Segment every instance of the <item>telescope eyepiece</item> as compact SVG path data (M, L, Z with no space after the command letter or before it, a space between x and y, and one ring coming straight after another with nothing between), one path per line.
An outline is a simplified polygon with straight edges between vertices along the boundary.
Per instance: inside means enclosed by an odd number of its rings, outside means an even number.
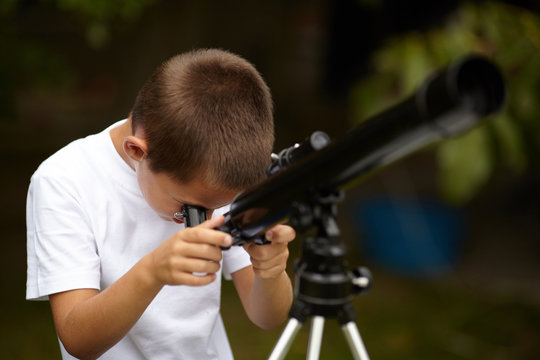
M191 205L184 205L180 211L173 214L173 217L178 220L184 220L186 227L192 227L198 225L203 222L207 220L207 209L203 207Z

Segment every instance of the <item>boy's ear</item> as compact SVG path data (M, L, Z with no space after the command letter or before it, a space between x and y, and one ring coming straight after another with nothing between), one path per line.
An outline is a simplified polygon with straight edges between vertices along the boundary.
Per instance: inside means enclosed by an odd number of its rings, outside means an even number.
M132 160L137 161L141 161L146 157L148 152L148 148L145 140L134 136L127 136L123 142L123 150Z

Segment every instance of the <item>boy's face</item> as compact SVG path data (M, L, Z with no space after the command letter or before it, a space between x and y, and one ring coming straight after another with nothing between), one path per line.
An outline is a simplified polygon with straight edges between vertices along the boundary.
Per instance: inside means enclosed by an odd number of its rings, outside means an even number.
M115 139L122 148L119 152L130 166L135 170L140 189L148 204L161 217L167 220L183 223L183 220L174 219L174 213L182 211L183 205L193 205L209 209L206 217L210 218L214 210L230 203L238 191L234 190L220 190L207 185L204 181L196 180L186 183L179 183L164 173L155 173L149 167L149 161L146 156L148 149L143 133L139 128L134 135L129 135L132 126L128 120L118 132L110 135Z
M207 217L210 218L214 210L230 203L238 191L231 191L217 190L208 186L202 181L195 180L188 183L179 183L164 173L156 173L150 170L148 160L146 159L139 162L136 169L137 178L141 191L147 202L153 210L157 212L159 216L167 220L183 223L183 220L174 219L173 214L182 210L182 208L185 204L200 206L208 209Z

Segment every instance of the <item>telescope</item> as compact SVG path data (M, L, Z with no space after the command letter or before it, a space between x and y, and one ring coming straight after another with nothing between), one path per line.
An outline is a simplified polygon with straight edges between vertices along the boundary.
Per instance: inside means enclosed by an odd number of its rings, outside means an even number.
M277 224L289 222L298 233L310 226L309 214L305 213L305 207L311 203L314 197L325 196L357 185L371 172L396 161L432 143L462 134L479 124L484 117L500 109L505 99L505 88L503 78L496 65L482 55L469 54L428 76L414 94L393 106L365 120L351 130L341 139L331 144L324 133L315 132L303 143L284 150L278 155L273 156L274 160L268 172L270 176L262 183L237 195L232 202L229 211L225 216L225 224L217 228L233 236L233 245L240 245L248 241L264 242L264 231Z
M427 77L412 95L393 106L365 120L333 143L325 133L316 131L302 142L271 156L272 162L267 170L268 178L256 186L238 194L231 203L229 212L225 214L225 224L216 228L233 236L233 245L241 245L250 241L260 244L265 244L264 233L275 224L288 223L298 234L313 230L303 241L301 257L295 261L294 301L289 313L290 319L268 360L282 360L300 328L309 317L313 317L307 359L318 359L325 317L337 317L355 360L370 360L354 320L355 312L350 302L353 296L368 290L371 285L371 273L365 268L360 267L351 271L346 268L345 247L339 240L339 230L336 220L336 203L342 199L345 190L357 185L373 172L435 142L459 135L480 124L483 118L501 108L505 98L505 88L502 76L495 64L479 54L470 54L457 60ZM196 225L205 220L205 209L186 205L178 216L183 216L188 226Z

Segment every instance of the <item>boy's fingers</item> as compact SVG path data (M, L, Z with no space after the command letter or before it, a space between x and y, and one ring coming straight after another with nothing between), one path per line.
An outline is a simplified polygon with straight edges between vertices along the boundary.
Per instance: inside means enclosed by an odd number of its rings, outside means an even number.
M205 228L212 229L218 226L220 226L224 224L224 217L223 215L219 215L219 216L214 217L207 220L199 225L200 226Z
M201 286L206 285L212 282L216 279L216 275L214 274L200 275L194 275L190 273L183 273L179 275L178 276L177 280L178 284L182 284L190 286Z
M232 243L232 238L229 234L219 231L210 229L200 228L195 227L184 230L183 239L189 242L194 243L203 243L218 246L229 247Z
M296 234L295 230L291 227L286 225L276 225L267 231L265 235L267 240L280 243L286 243L290 242L295 239Z
M176 261L175 265L175 269L181 272L192 273L196 272L197 273L211 274L217 272L220 267L219 259L216 261L210 261L207 259L186 258Z
M224 221L224 216L218 216L218 217L210 219L197 226L191 228L187 228L181 231L183 239L189 242L198 243L204 243L218 246L229 247L232 243L232 238L229 234L222 232L218 230L213 229L218 226L223 225Z

